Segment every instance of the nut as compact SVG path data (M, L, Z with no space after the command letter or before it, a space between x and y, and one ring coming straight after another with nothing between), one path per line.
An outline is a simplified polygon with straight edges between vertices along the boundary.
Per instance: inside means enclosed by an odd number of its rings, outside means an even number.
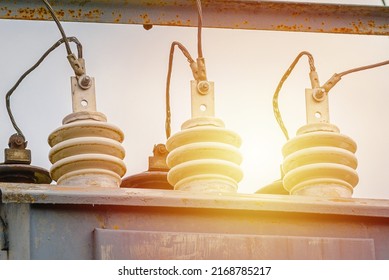
M206 81L200 81L197 86L197 88L200 94L205 95L207 94L210 88L210 86L208 82Z
M316 101L320 102L324 100L326 93L326 91L322 88L316 88L318 89L314 89L313 93L313 97Z

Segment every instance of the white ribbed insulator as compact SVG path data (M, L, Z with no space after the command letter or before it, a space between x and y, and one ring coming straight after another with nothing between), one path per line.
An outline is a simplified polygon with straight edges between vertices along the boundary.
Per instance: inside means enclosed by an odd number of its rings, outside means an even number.
M126 168L123 159L126 153L120 143L124 140L123 132L117 127L113 125L102 121L88 120L78 120L73 122L65 124L50 134L48 141L52 148L49 154L49 158L53 165L50 171L52 178L60 185L95 186L108 187L119 187L121 181L121 177L125 174Z
M356 171L357 165L357 160L354 154L357 147L355 142L350 138L337 132L325 131L313 131L301 134L287 142L284 146L282 151L284 157L283 166L283 170L285 174L283 181L284 186L291 194L334 197L351 197L354 188L358 182L358 176Z
M168 181L177 190L184 190L204 192L236 192L238 186L237 183L243 178L243 173L239 165L242 161L242 157L238 149L241 144L241 139L238 134L230 130L224 128L221 121L213 118L208 118L214 120L210 123L217 123L220 125L203 125L203 120L199 119L200 125L195 125L183 126L183 130L170 137L167 142L166 146L169 152L167 159L167 163L170 168L168 175ZM186 123L196 122L197 121L193 119Z

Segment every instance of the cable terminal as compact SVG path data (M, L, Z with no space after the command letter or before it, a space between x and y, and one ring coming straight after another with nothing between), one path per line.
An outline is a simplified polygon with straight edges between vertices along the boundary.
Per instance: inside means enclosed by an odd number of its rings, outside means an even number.
M322 87L327 93L341 80L341 75L337 74L336 72Z
M197 60L196 62L194 61L190 63L190 67L192 70L193 75L195 80L199 81L203 81L207 80L206 72L205 59L203 58L197 58Z
M81 76L85 74L85 60L82 58L75 58L77 57L73 54L71 54L67 56L67 58L76 76Z
M312 89L319 88L320 86L318 75L318 74L314 69L312 72L311 70L309 74L310 78L311 84Z

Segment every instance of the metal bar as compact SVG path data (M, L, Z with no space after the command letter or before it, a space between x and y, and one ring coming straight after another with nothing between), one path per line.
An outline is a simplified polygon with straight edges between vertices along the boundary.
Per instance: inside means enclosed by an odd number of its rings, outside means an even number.
M307 3L282 2L251 0L203 0L204 21L202 26L212 28L221 28L263 30L353 34L389 35L389 7ZM131 0L87 0L83 1L63 0L52 0L52 4L61 21L136 24L141 24L148 28L154 25L179 26L197 26L197 14L194 0L146 0L141 1ZM19 1L11 0L0 0L0 19L43 20L51 20L50 15L40 1L23 0Z

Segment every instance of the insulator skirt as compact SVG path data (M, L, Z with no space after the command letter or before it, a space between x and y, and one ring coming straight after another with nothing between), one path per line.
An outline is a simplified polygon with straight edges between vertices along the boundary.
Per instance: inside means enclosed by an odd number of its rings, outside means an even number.
M52 148L49 154L49 159L53 164L50 170L51 175L58 184L69 185L67 184L89 185L118 187L121 181L121 177L126 173L126 169L123 159L126 153L120 143L124 138L123 133L119 128L111 124L97 121L84 120L66 124L51 133L49 137L49 143Z
M170 168L168 175L168 180L176 189L183 190L214 192L235 192L237 189L237 183L243 178L243 173L239 165L242 161L242 157L238 149L241 143L240 137L234 132L221 127L209 126L199 126L182 130L168 139L166 146L169 151L167 159L167 163Z
M357 184L359 179L356 170L358 163L354 153L356 150L356 143L349 137L341 134L332 132L317 131L299 135L286 143L283 148L284 161L283 162L283 170L285 174L283 181L284 186L289 192L293 194L305 188L317 187L322 188L325 186L330 187L338 187L346 189L351 196L353 189Z

